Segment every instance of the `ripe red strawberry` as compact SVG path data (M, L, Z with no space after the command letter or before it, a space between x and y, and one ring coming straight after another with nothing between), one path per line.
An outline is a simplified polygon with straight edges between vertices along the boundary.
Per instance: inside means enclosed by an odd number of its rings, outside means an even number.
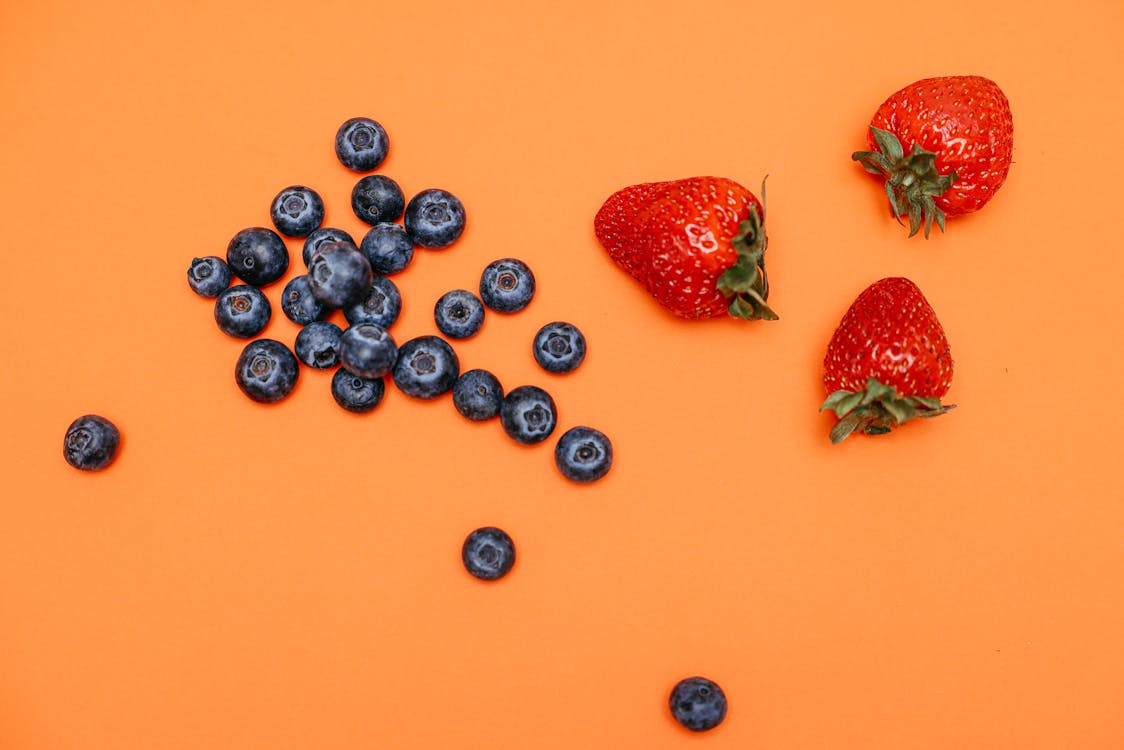
M596 235L614 261L644 285L662 305L683 318L709 318L727 314L747 319L777 319L767 304L768 286L763 259L768 240L764 231L764 206L750 191L729 178L697 177L680 180L634 185L612 194L599 209L594 221Z
M839 443L857 429L870 434L882 434L914 417L933 417L955 407L939 403L952 382L953 362L945 333L931 306L914 283L906 278L883 278L865 289L849 308L830 341L824 361L824 384L829 396L819 410L833 410L840 419L831 433L832 443Z
M911 237L923 226L927 238L934 219L944 232L946 218L978 211L1004 183L1012 160L1013 118L1007 98L995 82L979 76L951 76L919 80L893 94L879 107L871 121L868 139L871 151L853 153L867 171L886 178L885 189L895 219L909 215Z

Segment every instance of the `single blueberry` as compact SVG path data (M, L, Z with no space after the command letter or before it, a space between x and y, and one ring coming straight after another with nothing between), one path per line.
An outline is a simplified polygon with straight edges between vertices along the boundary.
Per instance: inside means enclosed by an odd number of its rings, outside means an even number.
M547 439L555 429L557 418L555 403L547 392L537 386L521 386L512 390L504 397L500 410L501 425L506 433L517 442L523 444L535 444Z
M262 403L273 403L281 400L290 394L296 385L299 375L299 364L292 352L283 343L270 339L256 339L245 346L237 361L235 369L235 379L240 389L252 400Z
M406 231L416 245L433 249L448 247L459 238L465 227L466 217L464 205L456 196L444 190L438 189L426 189L412 197L405 211L404 222Z
M338 326L331 322L319 321L304 326L298 334L295 341L294 348L297 358L307 366L317 369L325 369L336 366L341 362L339 353L342 331Z
M524 309L530 302L535 294L536 284L534 276L529 267L522 261L512 258L503 258L488 264L482 273L479 291L483 303L493 310L503 313L513 313Z
M352 236L347 232L338 228L322 227L311 232L304 241L302 248L302 259L306 268L310 265L312 257L326 244L343 241L354 244Z
M335 139L335 149L337 156L342 164L353 171L364 172L376 169L386 157L389 147L389 141L386 131L380 123L371 119L359 117L350 119L343 123L338 130Z
M194 258L187 272L190 288L197 294L203 297L211 298L215 297L230 284L232 273L227 263L217 256L209 256L202 258Z
M120 442L120 432L112 422L102 416L90 414L80 417L72 422L66 431L63 444L63 455L68 464L77 469L85 471L97 471L105 468L113 462L117 454Z
M573 325L565 322L553 322L542 327L534 337L532 349L534 357L540 366L548 372L558 374L567 373L577 368L583 362L586 352L586 341L580 330Z
M339 359L344 369L363 378L372 379L384 376L392 371L398 356L398 348L392 336L383 327L373 323L363 323L351 326L344 331L339 343Z
M358 218L371 225L386 222L394 222L402 215L405 205L405 197L399 185L391 178L381 175L369 175L359 180L353 188L351 199L352 208Z
M265 294L257 287L245 285L236 285L223 290L215 300L214 317L220 329L228 335L238 338L251 338L260 333L268 323L271 317L271 305Z
M513 541L507 533L497 527L483 527L475 530L466 537L462 547L462 561L467 571L476 578L488 581L499 579L508 573L514 564L516 555Z
M503 399L503 388L497 377L489 371L481 369L474 369L461 374L454 383L452 391L453 404L460 414L473 421L483 421L496 417L499 413Z
M337 403L346 410L356 413L365 413L371 411L381 403L385 392L385 383L383 378L368 379L354 375L342 367L334 373L331 385L331 392Z
M351 242L337 242L324 245L311 260L308 274L312 293L321 303L332 309L348 307L362 300L364 295L370 290L373 279L373 273L364 255Z
M402 305L402 298L397 286L388 278L381 276L375 276L370 289L363 299L351 306L344 309L344 314L349 324L354 325L361 323L374 323L388 329L398 319Z
M437 327L445 335L455 339L464 339L475 335L480 329L484 321L485 311L483 304L475 295L468 291L459 289L445 293L435 304L434 316Z
M678 722L691 731L700 732L712 729L724 720L727 710L726 696L720 686L708 679L701 677L692 677L680 681L671 692L669 704L673 716Z
M414 244L402 226L394 223L383 222L375 225L368 231L361 242L360 249L367 257L375 273L385 275L397 273L403 270L411 263L414 253Z
M323 202L319 194L310 188L299 185L292 185L279 192L272 202L270 213L272 221L279 232L289 237L306 237L320 226L324 218L325 211Z
M330 312L312 293L310 283L307 275L300 275L291 279L286 285L282 293L281 306L284 313L292 322L302 326L321 320Z
M460 372L459 360L453 348L444 340L435 336L421 336L405 342L398 350L398 359L393 372L393 378L397 387L411 397L422 399L433 399L451 390Z
M239 231L230 242L227 251L227 262L232 272L246 283L256 286L262 286L280 279L288 268L289 256L287 248L281 237L271 229L254 227Z
M563 434L556 444L554 456L557 467L566 478L578 483L587 483L595 481L604 476L612 466L613 456L612 444L606 436L598 430L583 426L572 428Z

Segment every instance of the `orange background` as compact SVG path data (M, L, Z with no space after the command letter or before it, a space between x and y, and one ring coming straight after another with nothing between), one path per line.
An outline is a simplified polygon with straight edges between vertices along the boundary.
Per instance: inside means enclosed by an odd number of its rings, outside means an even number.
M1124 364L1118 229L1122 104L1124 8L1118 1L848 5L824 2L574 3L111 2L0 5L0 205L4 206L2 501L0 505L0 749L86 748L683 748L1124 748L1124 577L1119 388ZM407 192L444 186L465 200L470 225L449 251L421 252L397 281L406 299L396 339L435 332L431 305L444 290L474 286L487 261L514 254L534 267L540 293L522 315L490 317L478 338L456 345L464 368L490 367L506 385L544 385L559 403L560 429L589 423L613 438L618 462L602 483L578 488L557 475L550 443L520 448L498 426L462 420L447 399L420 404L391 388L377 412L356 418L333 404L327 373L303 370L298 391L275 408L251 404L233 385L233 364L243 344L218 332L208 303L189 292L184 274L193 255L220 254L239 228L269 224L268 203L282 186L304 182L325 196L328 224L363 233L347 202L354 180L331 151L336 126L359 114L384 123L393 149L382 170ZM590 226L602 199L625 184L700 174L728 175L755 189L769 175L769 270L780 323L682 322L665 313L603 255ZM848 157L886 95L919 77L977 73L998 81L1014 107L1016 159L1006 186L982 213L950 222L947 235L909 240L887 215L879 189ZM819 368L827 341L849 302L872 280L906 274L920 285L945 325L957 363L949 416L830 447ZM97 476L71 470L60 457L65 426L87 411L115 419L126 437L117 464ZM692 736L671 720L665 698L677 679L699 673L719 681L730 699L729 719L713 733ZM513 574L493 586L470 579L458 560L464 534L484 523L507 528L520 551ZM556 318L579 324L591 344L585 365L569 377L539 372L528 351L533 331ZM276 315L264 334L291 344L298 329L279 313L281 283L267 288ZM288 279L301 268L296 240Z

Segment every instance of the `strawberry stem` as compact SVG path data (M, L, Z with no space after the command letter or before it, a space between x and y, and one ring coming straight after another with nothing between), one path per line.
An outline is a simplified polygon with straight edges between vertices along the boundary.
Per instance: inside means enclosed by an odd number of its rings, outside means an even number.
M870 435L884 434L914 418L931 418L955 409L955 405L942 405L939 399L913 396L902 397L895 387L885 385L873 377L868 380L865 389L857 391L838 390L831 394L820 407L820 411L831 410L840 418L830 433L831 442L837 445L857 430Z
M729 299L729 315L749 320L761 319L776 320L780 317L767 305L769 285L765 268L764 255L768 242L764 227L764 217L755 204L750 204L748 218L739 223L739 233L732 238L732 244L738 255L738 260L720 276L717 282L717 289ZM764 183L761 190L764 201Z

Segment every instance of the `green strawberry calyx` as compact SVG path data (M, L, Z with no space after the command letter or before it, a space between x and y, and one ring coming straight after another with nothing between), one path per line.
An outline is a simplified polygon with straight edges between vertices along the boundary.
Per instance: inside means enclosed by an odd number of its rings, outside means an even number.
M821 412L827 410L833 411L839 419L830 434L831 443L838 444L857 430L870 435L884 434L915 417L928 418L934 417L954 409L956 405L944 405L936 398L913 396L901 396L895 387L883 384L872 376L863 390L851 391L844 389L837 390L828 397L820 408Z
M729 315L747 320L776 320L780 317L767 304L769 285L765 267L764 256L768 241L764 226L764 214L751 202L748 218L739 223L739 232L732 239L732 244L738 255L738 260L720 276L717 282L717 289L729 299ZM762 189L762 200L764 200L764 183Z
M870 126L877 150L853 152L852 159L859 162L867 172L885 177L885 191L895 218L901 225L901 217L907 215L909 219L911 238L924 226L924 236L928 238L934 220L944 233L946 215L935 203L935 198L944 194L959 177L954 169L947 175L939 175L936 165L936 155L915 143L909 154L905 154L899 139L893 133Z

